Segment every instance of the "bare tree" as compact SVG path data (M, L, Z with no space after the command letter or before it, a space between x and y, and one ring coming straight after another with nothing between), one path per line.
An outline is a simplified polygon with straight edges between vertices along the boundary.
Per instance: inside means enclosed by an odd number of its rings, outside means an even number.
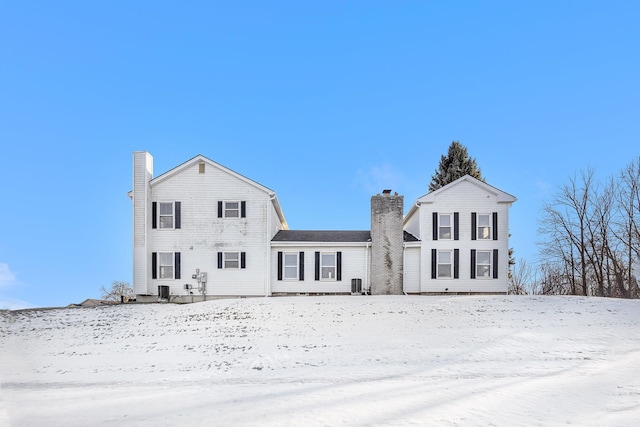
M533 269L524 259L520 258L517 262L514 263L511 269L508 294L522 295L533 294L535 287L535 275Z
M102 299L108 301L120 301L125 302L135 297L135 294L133 290L130 286L128 282L120 281L114 281L109 289L108 289L103 286L101 288Z

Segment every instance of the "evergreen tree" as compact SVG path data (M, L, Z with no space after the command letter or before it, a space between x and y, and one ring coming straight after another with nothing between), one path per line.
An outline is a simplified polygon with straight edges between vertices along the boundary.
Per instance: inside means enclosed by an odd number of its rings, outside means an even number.
M461 144L457 141L453 141L449 147L448 152L446 156L441 156L439 167L432 176L432 180L429 186L429 192L436 190L450 183L463 176L468 175L485 182L480 170L475 159L470 157L466 147Z

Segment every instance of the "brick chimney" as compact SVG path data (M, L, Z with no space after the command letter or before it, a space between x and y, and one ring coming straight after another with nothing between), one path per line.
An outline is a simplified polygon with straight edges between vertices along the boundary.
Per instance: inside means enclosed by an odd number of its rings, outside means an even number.
M396 194L392 195L390 190L384 190L382 195L378 194L371 198L371 237L372 241L371 264L371 295L401 295L403 291L403 196Z

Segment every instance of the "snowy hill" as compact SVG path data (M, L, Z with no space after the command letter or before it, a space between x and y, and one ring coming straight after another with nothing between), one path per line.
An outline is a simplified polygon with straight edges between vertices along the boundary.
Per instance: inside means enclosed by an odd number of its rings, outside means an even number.
M640 301L573 297L302 297L223 300L189 305L152 304L0 313L0 425L57 426L124 425L131 426L332 425L636 425L640 419Z

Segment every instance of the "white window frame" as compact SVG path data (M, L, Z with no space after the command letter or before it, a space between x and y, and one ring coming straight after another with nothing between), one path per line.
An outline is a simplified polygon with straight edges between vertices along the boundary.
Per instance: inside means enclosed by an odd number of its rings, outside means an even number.
M492 250L476 250L476 265L474 266L475 270L476 278L479 279L492 279L492 270L493 266L492 259L493 255ZM485 262L479 262L482 254L488 254L488 260ZM483 274L480 274L482 270Z
M240 269L241 265L241 256L240 252L223 252L223 269ZM235 262L236 266L232 266Z
M164 280L175 279L175 252L157 252L157 275L158 279Z
M476 229L477 233L476 235L478 240L492 240L492 214L481 213L483 214L477 214L477 225ZM481 218L486 218L486 224L483 225ZM486 230L486 234L482 232Z
M449 213L438 213L438 240L453 240L453 235L454 231L453 229L454 225L454 221L453 214ZM443 220L445 217L448 221L448 225L443 225ZM448 237L442 232L447 229L449 229L448 233L449 237Z
M299 280L299 252L284 252L283 255L282 267L283 269L283 280Z
M337 252L320 252L320 281L337 281ZM325 256L333 256L333 264L325 263Z
M175 202L158 202L157 213L158 229L171 230L175 228ZM171 207L171 214L162 213L163 209L162 208L167 205ZM170 217L171 225L167 226L163 224L163 219L165 219Z
M223 217L226 218L240 218L241 216L241 201L229 200L231 201L223 201ZM238 206L236 207L230 207L227 205L235 204ZM236 214L231 215L229 214L234 213Z
M452 250L437 250L437 270L436 275L437 279L453 279L454 259L454 254ZM449 261L445 263L442 257L445 253L449 257ZM441 270L441 268L448 267L448 275L443 275L444 271Z

